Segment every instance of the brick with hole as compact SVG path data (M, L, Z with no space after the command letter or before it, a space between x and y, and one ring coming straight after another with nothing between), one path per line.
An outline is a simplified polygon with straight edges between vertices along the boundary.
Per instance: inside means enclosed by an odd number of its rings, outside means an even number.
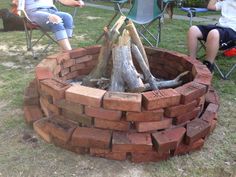
M104 149L94 148L90 148L90 153L92 156L105 158L113 160L119 160L121 161L126 160L126 152L111 152L110 149Z
M159 121L142 122L135 122L136 130L139 132L147 132L159 130L168 128L172 126L172 119L170 118L164 118L163 120Z
M89 106L85 106L85 114L89 116L94 117L97 119L101 119L113 121L119 121L121 119L122 115L122 111L112 110L102 108L98 108Z
M198 118L195 119L189 123L187 125L186 132L185 143L189 145L198 140L202 138L203 138L209 134L210 128L210 124L205 121Z
M180 142L182 142L184 135L185 135L186 129L182 127L177 128L169 129L158 132L152 133L153 143L154 141L154 146L157 151L161 153L164 152L169 152L169 151L177 148Z
M181 103L184 104L188 103L202 96L206 93L207 89L208 88L204 85L200 84L196 82L190 82L182 86L175 89L177 92L181 94Z
M112 135L112 132L108 130L103 130L95 128L77 127L72 136L72 140L71 141L73 146L85 147L90 148L95 147L93 148L109 149L110 147Z
M50 131L48 125L48 119L50 118L44 118L40 119L36 121L33 123L33 127L36 133L44 140L49 143L53 142L52 141L51 134L50 136Z
M183 143L182 143L173 151L173 155L183 155L187 153L199 150L203 147L204 143L204 140L202 139L200 139L196 141L189 145L187 145Z
M115 130L124 131L128 131L130 128L130 122L122 120L120 121L112 121L106 120L95 118L94 121L94 127L105 129Z
M195 100L191 102L186 104L181 104L179 105L166 108L164 114L167 117L176 117L184 114L184 113L192 111L197 105L197 101Z
M102 103L102 101L103 97L106 92L105 90L97 89L83 86L79 85L74 85L67 89L65 95L66 93L66 100L69 101L86 105L96 107L101 107Z
M142 152L131 152L131 162L135 163L148 162L156 162L166 160L170 157L170 155L167 151L167 153L158 153L157 151L153 150L152 151Z
M56 99L61 99L65 98L65 90L67 90L70 86L70 85L61 80L53 78L51 79L47 79L40 82L41 84L41 90L48 94L52 96Z
M112 147L112 152L140 152L151 151L152 149L152 144L151 137L149 133L135 133L119 132L115 131L117 132L113 132Z
M44 117L43 116L43 115L41 110L39 106L33 105L31 106L24 106L24 117L27 124L32 125L33 123L34 122Z
M190 120L191 120L197 117L199 114L201 108L199 107L197 107L191 111L188 112L184 114L173 118L173 123L174 125L178 125Z
M118 110L125 111L130 111L141 112L141 106L142 98L140 94L136 93L132 93L116 92L108 92L104 95L103 102L103 107L106 109Z
M127 121L142 122L155 121L159 121L163 119L163 115L164 111L163 109L159 109L157 110L150 111L144 110L141 111L143 112L134 112L128 111L126 114L126 119Z
M173 89L165 89L161 90L158 90L146 92L142 94L143 98L143 104L145 109L148 110L152 110L169 107L170 106L174 106L179 104L180 102L180 94Z

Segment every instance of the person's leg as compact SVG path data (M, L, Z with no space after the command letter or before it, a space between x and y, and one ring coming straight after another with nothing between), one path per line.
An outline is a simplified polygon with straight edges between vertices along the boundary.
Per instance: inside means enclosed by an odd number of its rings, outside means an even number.
M188 52L190 57L195 58L197 57L198 39L202 39L203 37L202 33L198 27L196 26L191 26L187 34L187 44Z

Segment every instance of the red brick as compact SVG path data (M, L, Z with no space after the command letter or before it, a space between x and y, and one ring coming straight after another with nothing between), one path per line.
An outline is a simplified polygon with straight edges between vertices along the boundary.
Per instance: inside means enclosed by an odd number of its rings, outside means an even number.
M50 59L47 58L40 61L40 63L35 67L41 67L49 69L52 73L53 73L57 65L57 62L55 58L52 58Z
M83 114L84 110L84 106L81 104L71 102L64 99L60 99L62 100L56 100L54 104L60 108L65 109L72 112L76 114Z
M36 83L34 82L36 81L31 81L31 82L27 88L25 89L24 94L24 105L39 105L39 95Z
M89 116L94 117L98 119L100 118L103 119L113 121L119 121L121 119L122 113L121 111L111 110L100 108L93 107L87 106L85 106L85 114Z
M169 150L171 150L176 149L179 144L182 140L185 134L186 130L185 128L181 127L178 128L170 129L159 132L153 133L152 134L154 145L154 146L158 152L169 152Z
M191 152L198 150L199 150L203 147L204 143L204 140L202 139L200 139L190 145L186 145L182 143L180 144L174 152L174 155L181 155Z
M82 126L91 127L93 123L93 119L90 117L84 114L77 114L71 111L65 110L67 109L62 109L62 114L65 118L73 121L78 123L78 124Z
M101 46L102 45L92 45L94 46L90 46L86 47L88 55L89 54L98 54L100 52Z
M126 115L126 120L129 121L137 121L141 122L152 121L159 121L163 119L163 114L164 110L162 109L157 109L159 110L148 111L142 110L142 112L127 112Z
M206 101L208 104L211 103L219 105L219 97L217 93L214 89L213 87L210 87L206 95Z
M48 118L44 118L40 119L36 121L33 123L33 127L36 133L44 140L49 143L51 143L52 139L51 141L51 137L49 129L47 125L48 125Z
M219 105L211 103L209 104L208 105L206 109L206 111L213 112L213 113L217 113L219 109Z
M210 129L210 133L212 133L216 127L217 123L217 121L215 120L213 120L210 125L211 125Z
M76 64L79 64L93 60L93 59L92 55L87 55L80 57L76 59Z
M60 53L56 58L58 64L61 64L65 62L65 61L70 59L70 56L68 52L63 52L65 53Z
M135 123L137 131L140 132L145 132L158 130L168 128L172 125L172 119L164 119L164 120L152 122L137 122Z
M173 124L177 125L185 122L189 120L191 120L195 118L199 115L200 109L200 107L198 107L193 110L182 115L178 116L174 118L173 119Z
M77 85L73 85L75 86L72 86L68 89L66 91L66 100L73 102L82 104L95 107L101 107L103 95L107 92L105 90L97 89L83 86Z
M54 138L58 139L59 140L64 144L66 144L71 138L72 134L77 126L77 125L65 120L57 118L58 117L54 117L49 119L48 120L48 127L50 131L50 135Z
M73 59L87 55L87 50L84 48L76 48L78 49L74 49L70 51L69 52L70 58Z
M86 67L85 63L79 63L81 64L77 64L73 66L70 68L71 72L76 71L82 69L84 69Z
M117 132L113 132L112 147L112 152L138 152L151 151L152 149L152 145L151 138L150 134L146 133L135 133Z
M200 84L206 85L207 86L211 85L213 75L212 74L208 75L204 74L197 74L194 79L194 82L196 82Z
M40 80L53 78L53 72L48 69L49 68L43 67L36 67L35 72L35 76L37 80Z
M191 102L186 104L182 104L175 106L169 107L165 109L164 115L168 117L174 117L179 116L185 113L193 110L197 105L197 101L195 100Z
M111 132L108 130L104 130L93 128L78 127L74 132L72 136L72 141L73 146L86 147L90 148L91 147L99 148L103 149L107 149L110 147L111 139Z
M170 156L169 153L159 153L153 150L154 151L142 152L132 152L131 155L131 162L135 163L148 162L156 162L164 160L167 160L169 157Z
M78 71L75 71L71 72L64 76L60 78L62 78L62 80L68 80L76 78L78 75L79 74Z
M70 86L70 85L58 79L48 79L41 81L41 90L52 96L56 99L61 99L65 97L65 90L69 88Z
M213 112L207 111L205 111L200 118L201 119L209 123L210 125L215 118L216 120L216 116L217 114Z
M59 73L61 72L62 68L62 66L61 65L57 65L54 70L53 75L56 75L54 76L59 77Z
M210 128L210 124L202 120L197 118L198 119L195 119L189 123L187 124L186 139L186 144L191 144L196 141L200 139L205 137L209 132Z
M144 108L148 110L152 110L156 109L163 108L171 106L178 105L180 101L180 94L178 93L173 89L165 89L163 90L157 90L143 93L143 100Z
M142 97L141 99L141 94L136 93L132 93L114 92L108 92L104 95L103 102L103 107L106 109L111 109L125 111L132 111L141 112L141 103Z
M48 100L42 97L40 97L40 103L45 107L48 112L49 110L49 115L52 113L56 115L58 115L62 112L61 111L56 105L52 104L49 103ZM44 112L44 109L43 110Z
M74 65L75 65L75 59L71 59L64 61L62 64L63 68L68 68Z
M128 131L130 127L130 122L124 121L111 121L100 119L95 118L94 121L94 126L98 128L106 129L115 130L124 131Z
M126 160L126 152L110 152L110 150L108 149L91 148L90 148L90 153L92 156L105 158L113 160L118 160L123 161L121 160Z
M40 97L39 102L40 102L40 106L44 115L47 117L53 116L51 115L54 114L50 111L49 110L47 106L47 102L45 101L45 97L43 100L43 97Z
M34 106L35 105L31 106L24 106L24 116L26 123L32 125L33 123L34 122L42 118L43 116L42 112L39 106Z
M192 82L188 83L180 87L176 88L177 89L175 90L181 94L181 103L184 104L188 103L202 96L206 93L206 86L195 82Z

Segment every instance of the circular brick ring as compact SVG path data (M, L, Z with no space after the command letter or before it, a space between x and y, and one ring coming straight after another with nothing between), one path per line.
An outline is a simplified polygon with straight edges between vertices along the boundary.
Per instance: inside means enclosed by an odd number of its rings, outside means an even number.
M179 87L146 92L142 93L132 93L112 92L99 89L82 86L78 84L68 84L73 80L79 80L89 73L97 63L100 46L91 46L86 48L79 48L66 53L49 56L41 61L35 69L35 78L25 90L24 101L24 111L25 119L45 141L80 154L89 153L94 156L117 160L124 160L128 159L134 162L144 162L164 160L172 156L184 154L199 149L203 146L205 138L212 132L216 125L219 106L219 99L217 94L211 86L212 75L208 70L201 62L194 60L183 54L162 49L146 48L146 52L148 56L151 70L154 75L160 77L167 79L173 79L179 74L187 70L189 74L184 80L184 84Z

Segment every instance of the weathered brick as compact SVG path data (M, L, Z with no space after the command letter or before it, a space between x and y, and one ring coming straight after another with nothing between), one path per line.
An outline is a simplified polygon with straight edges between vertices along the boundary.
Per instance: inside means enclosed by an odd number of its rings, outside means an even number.
M39 103L40 101L40 106L42 110L42 111L46 117L51 117L53 113L50 111L49 110L47 106L47 102L41 97L40 96Z
M77 114L73 112L69 111L65 109L62 109L62 114L65 118L73 121L78 123L78 124L82 126L91 127L93 123L93 119L90 117L84 114Z
M213 87L210 87L206 95L206 101L208 104L211 103L219 105L219 97L217 93L214 89Z
M104 95L103 102L103 106L105 109L109 109L125 111L132 111L141 112L141 102L142 98L140 94L134 93L113 92L108 92Z
M93 60L93 59L92 55L86 55L81 57L80 57L76 59L75 63L78 64L86 62Z
M98 108L89 106L85 106L85 114L89 116L94 117L98 119L100 118L103 119L113 121L119 121L121 119L122 113L121 111L111 110L106 109L102 108Z
M86 47L87 53L90 54L98 54L100 52L101 46L102 45L92 45L94 46L90 46Z
M177 105L180 103L180 94L178 93L173 89L166 89L162 90L157 90L143 93L143 100L144 108L148 110L152 110Z
M33 80L25 90L24 93L24 105L39 105L39 95L36 83L35 84L35 80Z
M73 146L86 147L90 148L91 147L99 148L104 149L109 149L111 141L111 131L107 130L104 130L93 128L77 127L72 136L72 141Z
M65 62L65 61L70 59L70 56L68 52L63 52L65 53L60 53L56 58L57 62L59 65Z
M35 76L37 80L40 80L53 78L53 72L48 69L49 68L43 67L36 67L35 72Z
M112 147L112 152L139 152L150 151L152 150L152 146L151 137L149 133L136 133L118 132L113 132Z
M202 120L197 118L198 119L195 119L189 123L187 124L186 139L186 144L191 144L196 141L200 139L205 137L209 132L210 128L210 124Z
M84 106L81 104L68 101L64 99L62 99L54 101L54 104L60 108L65 109L72 112L76 114L83 114L84 112Z
M74 66L70 67L71 72L76 71L82 69L84 69L86 67L85 63L79 63L81 64L72 65Z
M158 130L168 128L172 125L172 119L167 118L165 119L164 119L160 121L144 122L137 122L135 123L137 131L140 132L145 132Z
M69 88L70 86L70 85L58 79L48 79L41 81L41 90L47 93L57 99L61 99L65 97L65 90Z
M189 120L191 120L195 118L199 115L200 109L200 107L198 107L193 110L182 115L178 116L174 118L173 119L173 124L177 125L185 122Z
M169 107L165 109L164 115L168 117L174 117L179 116L185 113L193 110L197 105L197 101L195 100L191 102L186 104L182 104L175 106Z
M168 153L159 153L153 150L154 151L142 152L132 152L131 155L131 162L135 163L148 162L156 162L164 160L167 160L169 158L170 154Z
M169 152L169 150L171 150L176 149L179 144L182 140L185 134L186 130L185 128L181 127L177 128L175 128L166 130L159 132L152 133L153 140L154 144L154 146L158 152Z
M163 109L160 109L151 111L142 110L142 112L127 112L126 115L126 120L129 121L136 121L140 122L153 121L159 121L163 119L163 114L164 110Z
M61 144L66 144L70 139L72 135L73 132L77 126L77 125L65 120L61 119L57 118L59 117L54 117L49 119L48 120L48 125L47 125L50 131L50 135L54 138L55 138L61 141L63 143Z
M62 63L63 68L68 68L74 65L75 65L75 61L77 60L74 59L70 59L65 61Z
M51 137L50 132L48 126L48 118L43 118L41 119L40 119L36 121L33 123L33 127L36 133L44 140L49 143L51 143Z
M104 149L94 148L90 148L90 154L93 156L105 158L113 160L126 160L126 152L110 152L110 149Z
M124 121L111 121L100 119L95 118L94 121L94 126L98 128L106 129L115 130L124 131L128 131L130 127L130 122Z
M65 81L66 80L74 79L75 78L79 75L78 71L75 71L71 72L60 78Z
M188 103L200 97L206 93L206 88L208 88L204 85L194 82L189 82L191 83L188 83L182 86L175 89L175 90L181 94L181 103L184 104Z
M49 59L47 58L40 61L40 62L36 67L36 68L40 67L49 69L52 73L53 73L57 65L57 63L56 58L53 58Z
M191 152L198 150L199 150L203 147L204 143L204 140L202 139L200 139L196 141L189 145L188 145L181 143L175 150L173 155L181 155Z
M69 52L70 58L73 59L87 55L87 50L84 48L76 48L78 49L74 49L70 51Z
M57 105L51 104L49 103L48 100L42 97L40 97L40 103L42 104L41 107L43 107L44 106L50 113L51 112L56 115L60 115L61 111L61 109L56 106ZM51 113L48 114L50 115ZM44 112L44 109L43 110Z
M103 95L107 92L105 90L97 89L83 86L77 85L73 85L75 86L72 86L68 89L66 91L66 100L69 101L86 105L96 107L101 107Z
M60 70L59 75L61 77L62 77L70 73L70 68L68 67L66 68L64 68ZM72 72L72 71L71 70L71 72Z
M42 112L39 106L38 106L32 105L34 106L24 106L24 116L26 123L32 125L33 123L34 122L42 118L43 116Z

